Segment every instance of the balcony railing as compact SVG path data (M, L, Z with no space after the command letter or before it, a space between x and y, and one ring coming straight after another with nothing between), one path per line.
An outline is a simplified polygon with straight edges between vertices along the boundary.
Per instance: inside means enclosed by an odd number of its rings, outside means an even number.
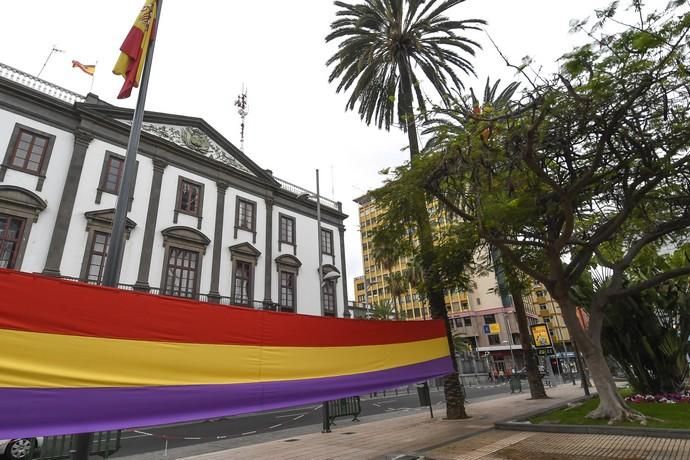
M177 296L172 294L168 294L160 288L156 287L150 287L146 288L129 284L119 283L117 289L128 291L134 291L163 296L179 298L212 304L245 308L278 312L294 313L297 308L283 306L276 302L270 302L254 300L247 303L234 301L232 297L224 296L218 296L207 294L195 294L191 296ZM76 277L61 276L60 278L65 280L84 283L94 285L100 285L100 283L95 281L86 281ZM335 316L334 312L326 312L326 316Z
M26 73L7 65L0 63L0 77L1 77L38 91L67 103L72 104L76 102L84 102L85 98L81 95L41 79L30 74Z

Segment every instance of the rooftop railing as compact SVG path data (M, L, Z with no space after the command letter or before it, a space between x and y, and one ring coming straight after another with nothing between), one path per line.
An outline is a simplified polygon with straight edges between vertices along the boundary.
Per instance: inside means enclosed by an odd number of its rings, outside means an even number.
M85 97L81 95L56 85L32 75L14 68L5 64L0 63L0 77L1 77L38 91L67 103L72 104L76 102L84 102Z
M304 197L304 199L308 199L314 202L316 201L316 193L310 191L306 189L279 178L275 177L274 178L281 186L285 190L299 197ZM337 210L341 210L342 206L339 202L321 196L320 200L323 205Z

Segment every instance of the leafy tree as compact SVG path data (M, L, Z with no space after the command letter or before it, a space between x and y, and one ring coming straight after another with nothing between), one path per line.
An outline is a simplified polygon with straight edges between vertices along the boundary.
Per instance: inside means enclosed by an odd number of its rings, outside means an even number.
M361 118L369 125L373 122L380 128L390 129L397 115L401 127L408 135L411 158L419 155L415 103L423 116L426 112L425 84L445 103L449 102L451 91L463 88L459 74L472 74L473 69L469 59L480 46L462 34L467 31L479 30L485 22L479 19L454 20L446 16L450 9L464 2L464 0L365 0L355 5L336 0L339 10L326 41L339 40L338 50L327 62L327 66L333 66L329 81L339 80L337 91L351 92L346 108L353 111L356 107ZM424 200L425 192L418 188L419 198L413 214L417 219L418 236L427 297L430 303L432 317L445 320L449 347L453 354L452 336L443 297L443 286L438 278L433 278L434 252L432 233ZM457 371L446 379L445 386L448 419L465 418L464 395Z
M393 303L393 307L395 311L395 315L396 319L399 319L399 312L401 311L400 304L400 298L406 291L407 283L402 273L396 273L398 272L390 274L385 280L388 286L392 299Z
M588 416L615 420L643 418L621 400L602 351L602 334L607 306L616 298L638 294L671 279L690 273L690 264L663 270L643 280L627 276L647 250L686 238L690 224L690 112L689 51L690 15L684 2L672 2L667 10L646 14L638 1L632 7L639 15L639 23L625 25L616 15L617 2L596 14L597 20L590 29L584 21L574 26L588 33L592 42L565 55L561 72L551 77L532 77L524 65L517 67L529 85L514 108L478 113L467 98L445 112L448 125L435 124L435 150L408 167L399 169L393 183L410 181L426 188L451 212L483 240L499 250L507 262L543 284L561 307L566 325L585 357L600 398L599 406ZM577 318L577 303L571 296L571 289L592 266L606 267L611 273L607 284L595 292L590 304L590 321L586 329ZM610 35L605 29L612 20L624 31Z
M687 358L690 350L690 278L684 277L667 281L654 287L641 292L614 298L606 309L603 330L603 350L613 357L622 367L635 390L642 393L651 394L680 391L684 388L689 369ZM653 256L641 266L633 269L626 276L637 282L647 280L656 275L677 267L682 267L690 261L690 249L680 249L672 256ZM606 287L610 283L610 279L605 272L598 271L585 278L582 283L574 288L575 297L585 306L589 306L595 292Z

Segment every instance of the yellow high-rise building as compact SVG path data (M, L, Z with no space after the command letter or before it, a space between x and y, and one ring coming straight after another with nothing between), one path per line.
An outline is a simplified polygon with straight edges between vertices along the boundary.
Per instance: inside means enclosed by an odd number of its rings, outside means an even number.
M502 299L498 293L496 275L492 270L473 279L473 289L468 292L457 289L445 290L445 302L454 334L462 338L471 345L473 351L490 354L497 370L521 368L523 364L518 326L510 299ZM398 260L388 269L374 259L372 236L383 212L368 194L354 200L359 206L359 214L364 275L354 278L355 303L362 307L385 303L393 303L397 307L399 318L409 320L421 320L430 318L428 306L404 277L409 268L408 259ZM531 324L543 322L547 323L556 346L571 341L557 305L542 286L536 285L524 299L528 313L528 319ZM396 286L396 278L403 278L402 286Z

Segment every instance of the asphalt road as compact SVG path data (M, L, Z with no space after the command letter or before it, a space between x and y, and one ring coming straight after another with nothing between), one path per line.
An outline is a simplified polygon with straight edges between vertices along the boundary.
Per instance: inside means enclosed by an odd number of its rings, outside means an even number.
M243 415L172 426L154 427L123 431L121 449L110 458L132 456L184 447L188 448L198 445L198 454L214 450L203 444L222 442L227 447L229 439L244 445L252 442L251 436L256 436L256 443L272 436L279 437L281 431L300 428L319 432L322 421L321 405L312 405L297 408ZM377 419L384 417L401 415L406 412L424 410L429 408L419 408L419 400L415 389L411 389L409 396L404 390L398 394L387 392L385 396L380 393L374 398L362 397L360 420ZM509 388L506 384L494 386L466 387L469 402L474 399L493 395L510 393ZM440 406L444 402L442 389L438 391L432 388L431 395L433 406ZM351 419L335 419L338 426L349 424Z

